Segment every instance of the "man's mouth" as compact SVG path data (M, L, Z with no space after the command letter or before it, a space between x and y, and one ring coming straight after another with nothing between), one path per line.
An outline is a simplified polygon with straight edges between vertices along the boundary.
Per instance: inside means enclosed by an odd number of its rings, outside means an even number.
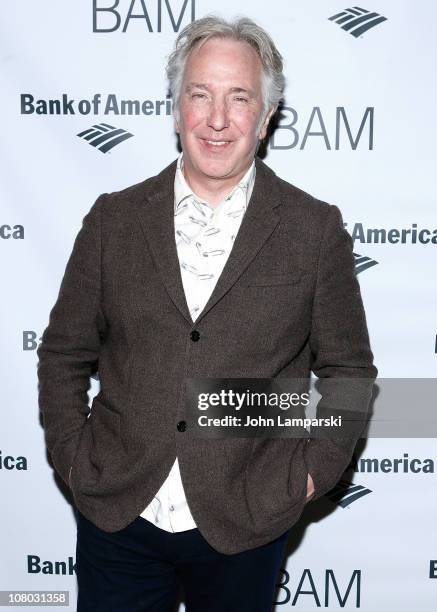
M210 150L218 150L222 149L227 148L231 145L233 141L225 140L219 140L201 139L202 143Z
M216 146L222 146L230 142L231 141L218 141L206 140L207 143Z

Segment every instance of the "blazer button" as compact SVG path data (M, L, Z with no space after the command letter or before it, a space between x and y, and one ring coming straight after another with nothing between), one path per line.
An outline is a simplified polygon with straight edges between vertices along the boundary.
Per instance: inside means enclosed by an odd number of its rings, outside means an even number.
M186 421L182 420L177 423L177 427L178 431L182 432L186 430Z
M194 330L190 332L190 337L192 341L196 342L200 339L200 335L199 331L195 330Z

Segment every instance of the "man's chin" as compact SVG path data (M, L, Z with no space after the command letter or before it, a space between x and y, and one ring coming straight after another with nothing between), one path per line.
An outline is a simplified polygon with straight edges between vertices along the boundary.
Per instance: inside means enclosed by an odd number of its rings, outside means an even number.
M216 161L213 163L199 165L199 170L200 174L206 178L219 180L222 179L227 179L237 175L240 170L226 160L222 162Z

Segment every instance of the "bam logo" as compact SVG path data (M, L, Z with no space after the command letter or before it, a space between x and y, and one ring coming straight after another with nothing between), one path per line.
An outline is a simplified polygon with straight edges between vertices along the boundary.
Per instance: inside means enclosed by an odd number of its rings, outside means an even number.
M150 33L156 32L160 33L163 29L163 22L170 23L173 32L179 32L186 13L192 23L195 19L195 0L184 0L181 7L181 0L174 2L167 0L157 0L153 1L147 0L112 0L112 5L108 5L108 0L93 0L93 32L100 33L111 33L121 29L122 32L126 32L131 20L142 20L146 30Z
M334 488L325 495L330 501L343 508L345 508L362 497L372 493L371 490L361 485L355 484L349 481L341 479Z
M288 150L296 148L303 151L309 142L314 141L314 137L328 150L350 149L355 150L359 147L373 151L374 133L374 107L366 107L363 112L360 125L352 127L345 108L341 105L335 109L335 116L327 117L318 106L312 108L308 121L301 127L301 118L295 108L284 105L279 108L281 119L270 139L270 147L274 150ZM285 122L289 116L289 122Z
M91 145L97 148L102 152L105 153L109 151L114 147L129 138L133 137L133 134L105 123L101 123L97 125L94 125L90 128L77 134L77 136L87 141Z
M304 569L299 575L295 569L292 573L281 567L280 571L282 575L278 585L278 599L275 604L284 605L289 603L291 607L303 605L308 610L311 605L311 609L323 607L336 609L340 608L361 608L361 587L362 569L352 569L350 576L344 571L336 572L332 569L325 569L324 575L318 570L313 572L308 568Z
M354 8L349 8L329 18L332 21L340 25L343 30L347 31L352 35L357 38L372 28L388 19L375 12L371 12L365 9L358 7L352 7Z

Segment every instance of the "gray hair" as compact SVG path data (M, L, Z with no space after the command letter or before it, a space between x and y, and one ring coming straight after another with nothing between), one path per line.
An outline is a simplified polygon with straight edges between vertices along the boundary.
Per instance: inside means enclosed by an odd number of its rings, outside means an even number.
M262 87L263 109L260 124L272 106L275 112L283 96L285 81L283 73L283 59L268 33L249 18L241 17L230 23L222 18L211 15L195 21L185 26L176 39L174 51L169 55L166 70L176 118L179 119L179 107L182 82L187 59L194 46L201 41L205 42L211 38L229 38L234 40L247 42L257 52L262 64Z

